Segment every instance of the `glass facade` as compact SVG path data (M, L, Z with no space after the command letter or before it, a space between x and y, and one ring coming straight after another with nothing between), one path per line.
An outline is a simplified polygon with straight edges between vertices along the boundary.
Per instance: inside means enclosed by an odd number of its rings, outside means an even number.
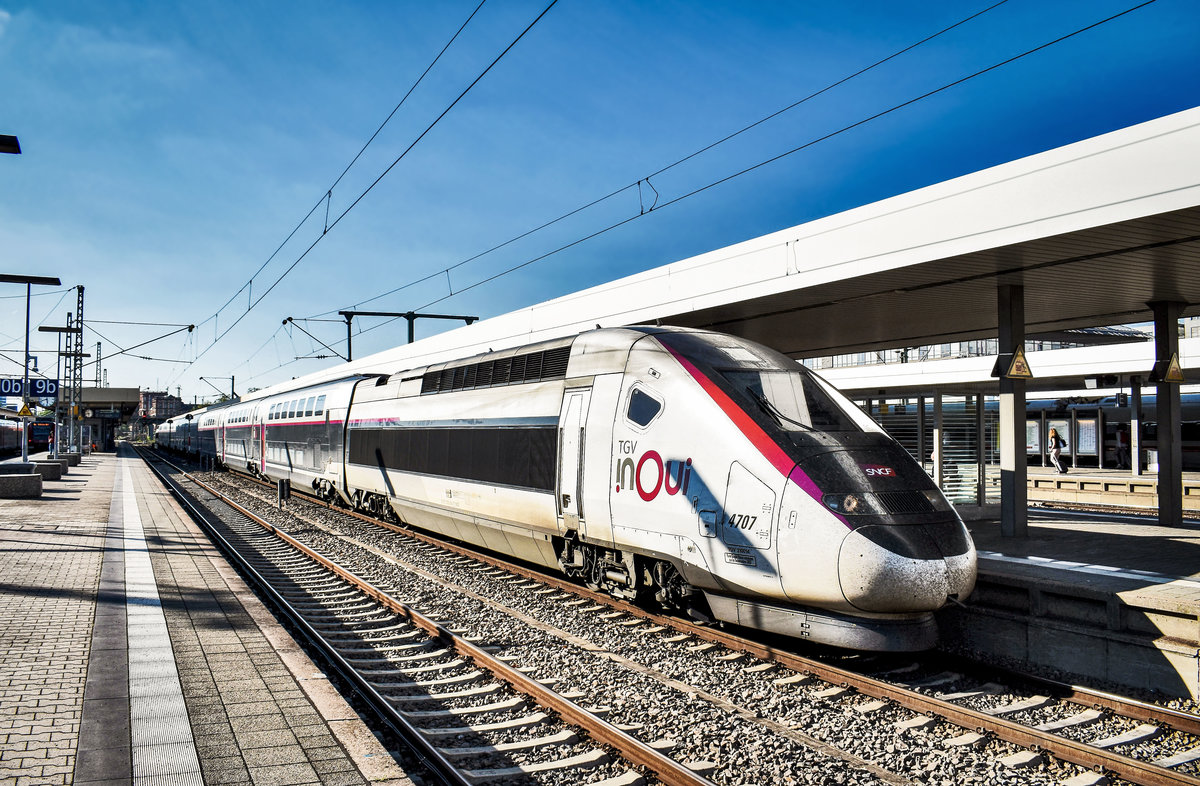
M940 398L941 426L938 430L938 400L932 396L858 400L859 405L913 456L931 477L938 478L938 461L940 452L940 488L952 503L963 505L997 504L1000 500L999 417L997 397L976 395L946 396Z

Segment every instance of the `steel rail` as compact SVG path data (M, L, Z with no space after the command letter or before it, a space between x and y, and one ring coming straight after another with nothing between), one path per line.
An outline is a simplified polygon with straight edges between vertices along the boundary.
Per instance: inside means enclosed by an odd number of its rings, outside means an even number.
M1200 716L1193 714L1110 693L1034 675L1027 675L1001 667L990 667L997 671L1018 679L1044 686L1062 700L1097 709L1106 709L1129 719L1154 723L1167 728L1200 737Z
M306 620L244 556L209 522L204 513L187 495L178 482L170 477L143 455L146 465L157 475L226 557L231 560L245 576L269 597L305 637L355 689L397 735L408 744L413 753L430 772L445 784L457 786L474 786L417 729L396 713L394 708L343 659ZM156 456L154 461L160 461L181 470L160 456ZM213 494L218 499L225 499L221 494ZM188 473L184 472L185 477L195 482ZM205 491L215 493L205 486Z
M411 751L433 775L449 786L475 786L412 725L403 719L386 700L345 661L308 622L207 519L201 509L191 501L180 485L143 456L148 467L154 472L218 547L252 583L262 590L341 676L348 681L392 731L409 745ZM185 477L212 492L178 467L156 455L155 460L169 464L182 472ZM220 501L225 499L223 495L214 494ZM233 504L240 514L247 515Z
M488 556L486 561L521 575L611 606L625 612L723 646L750 654L844 687L851 687L866 696L893 701L913 711L942 718L963 728L984 731L1000 739L1022 747L1045 751L1062 760L1091 769L1102 769L1131 782L1148 786L1200 786L1200 779L1019 724L854 672L718 630L698 626L681 619L656 614L560 579ZM1191 733L1200 727L1200 717L1074 686L1068 686L1072 701L1101 706L1122 713L1126 711L1138 720L1152 720ZM451 545L451 550L479 558L477 553ZM1064 685L1043 679L1043 684ZM1027 675L1019 675L1022 679L1035 680Z
M707 641L747 653L840 686L853 688L865 696L894 702L914 712L940 718L963 728L985 732L999 739L1025 748L1046 752L1066 762L1112 774L1130 782L1150 786L1200 786L1200 778L1181 773L984 713L758 642L676 618L655 614L566 580L487 554L325 502L299 491L317 504L425 542L583 597ZM1023 679L1063 689L1068 695L1061 697L1076 703L1102 707L1134 719L1152 721L1189 733L1200 733L1200 717L1109 694L1027 675L1017 675Z
M503 662L348 570L333 562L201 481L186 473L187 479L355 587L361 592L421 629L438 641L501 679L545 708L559 714L564 720L581 728L595 740L612 747L631 763L646 768L667 786L716 786L713 782L677 762Z
M942 718L962 728L984 731L1004 741L1023 747L1046 752L1062 760L1091 769L1101 769L1131 782L1151 786L1200 786L1200 779L1016 723L873 678L722 631L695 625L685 620L656 614L570 582L511 562L354 512L341 510L364 520L490 564L625 612L723 646L750 654L844 687L851 687L866 696L892 701L913 711ZM1106 708L1135 719L1157 722L1188 733L1200 733L1200 717L1097 691L1019 674L1024 679L1063 689L1067 700Z

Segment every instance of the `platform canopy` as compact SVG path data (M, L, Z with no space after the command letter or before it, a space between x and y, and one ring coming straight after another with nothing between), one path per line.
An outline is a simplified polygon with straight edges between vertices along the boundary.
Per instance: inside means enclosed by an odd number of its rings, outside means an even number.
M112 388L108 387L90 388L84 387L81 392L81 404L84 411L80 413L84 420L108 420L122 423L127 422L140 406L140 390L136 388Z

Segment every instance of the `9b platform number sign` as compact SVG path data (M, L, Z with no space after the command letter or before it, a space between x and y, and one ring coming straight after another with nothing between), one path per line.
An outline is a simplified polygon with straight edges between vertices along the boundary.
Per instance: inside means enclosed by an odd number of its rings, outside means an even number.
M43 379L29 379L29 396L35 398L57 398L59 386L57 380ZM23 397L23 378L0 378L0 397Z

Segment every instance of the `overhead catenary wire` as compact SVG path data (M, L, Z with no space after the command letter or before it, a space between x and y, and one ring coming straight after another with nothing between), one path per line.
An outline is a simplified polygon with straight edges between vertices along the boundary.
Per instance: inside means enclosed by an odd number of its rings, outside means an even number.
M85 320L85 324L89 326L95 324L110 324L126 326L145 326L168 327L187 327L188 325L181 323L137 322L139 321L113 320L99 320L89 318Z
M202 326L217 319L220 313L232 303L241 293L252 289L253 281L275 258L320 207L324 204L327 210L334 189L341 181L383 129L403 105L483 6L486 0L482 0L446 43L393 109L349 163L308 212L247 281L211 316L198 324ZM326 215L325 232L329 229L328 219ZM254 307L250 305L247 311Z
M680 202L825 141L1007 65L1157 2L1157 0L1146 0L1138 4L977 71L866 117L707 184L666 201L651 211L639 212L596 231L474 283L460 287L454 292L433 300L419 307L425 309L477 288L614 230L652 213ZM365 333L390 323L393 319L360 331Z
M357 308L450 273L461 267L493 253L635 188L639 190L639 203L643 182L653 191L655 200L649 209L639 206L643 214L657 207L658 192L650 182L651 178L657 177L743 134L903 55L1009 2L1009 0L1000 0L951 24L809 94L729 134L670 163L647 175L509 239L443 269L438 270L385 292L360 301L351 306L320 313L313 317L325 316L340 310Z
M420 306L418 310L427 308L484 285L619 228L649 214L670 206L842 134L1033 54L1120 18L1152 4L1158 0L1146 0L1126 9L1034 47L840 128L657 205L652 210L642 211L474 283L459 287L450 293ZM833 85L796 102L796 106L817 95L946 32L1001 5L1004 1L994 4L863 69ZM591 206L637 186L635 182L497 246L493 250L503 247ZM366 303L416 284L445 275L467 262L491 252L486 251L379 296L361 302ZM652 177L699 154L728 139L787 110L787 107L678 161L653 173ZM393 317L368 328L360 328L359 335L367 333L395 322ZM262 376L297 361L293 360L255 376ZM311 317L316 318L335 312L329 311Z
M18 367L21 367L21 362L12 357L5 351L0 351L0 357L12 363ZM29 369L30 376L34 376L45 379L52 379L40 370Z
M115 357L129 354L133 350L186 331L190 333L195 329L195 325L188 325L162 335L124 349L118 344L91 327L91 322L85 320L84 326L99 337L120 351L107 355L103 360L110 361ZM101 360L98 358L82 364L81 368L93 365ZM152 360L152 358L145 358L138 355L139 359Z
M342 309L335 309L307 317L314 320L347 308L354 309L450 273L468 264L491 254L635 188L640 188L642 182L662 174L706 152L823 94L967 23L1008 2L1008 0L999 0L862 68L767 115L659 169L645 177L616 189L606 194L454 264ZM266 345L265 344L237 367L246 366ZM387 324L395 320L388 320L371 328L359 328L359 334ZM595 235L584 238L579 242L589 239ZM565 250L568 246L551 253Z
M280 325L276 329L274 333L253 353L244 361L231 369L235 371L247 365L260 353L275 340L278 335L283 329L284 325Z
M35 292L29 293L28 297L35 298L44 297L72 291L77 287L72 286L65 289ZM27 297L26 293L18 295L6 295L0 296L0 300L16 299L25 300Z
M47 293L37 293L32 296L51 294L59 294L60 296L53 306L48 309L45 315L37 321L34 325L39 327L45 324L50 318L54 311L60 307L67 294L74 291L76 287L70 287L64 290L57 290ZM1 334L13 341L22 341L24 337L15 336L11 336L7 334ZM31 350L30 354L35 355L40 353L36 351ZM21 295L20 298L25 300L25 295Z
M267 296L320 243L322 239L348 215L407 155L410 151L416 147L454 108L525 36L557 4L558 0L552 0L538 16L481 71L475 78L404 150L349 206L327 225L325 229L276 279L272 284L239 315L230 325L196 356L193 362L197 361L239 324L243 318Z

